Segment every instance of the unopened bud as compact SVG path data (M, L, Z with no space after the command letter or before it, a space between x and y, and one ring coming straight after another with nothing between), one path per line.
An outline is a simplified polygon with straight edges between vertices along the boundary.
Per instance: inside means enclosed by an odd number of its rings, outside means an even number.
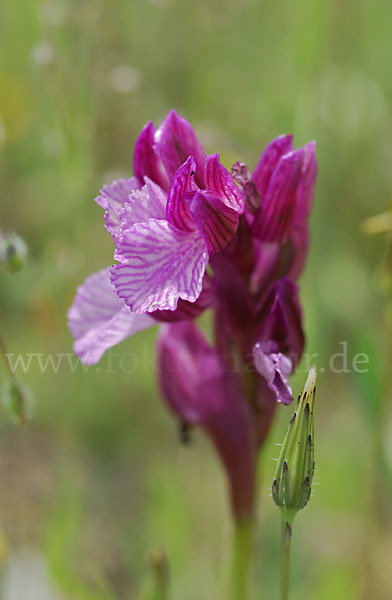
M274 502L286 512L294 514L306 505L310 498L315 464L314 459L314 448L313 444L314 432L313 410L316 385L316 370L313 366L309 372L303 393L299 396L296 410L291 419L282 445L272 486L272 495Z
M5 233L0 231L0 265L5 267L9 272L13 273L19 271L24 265L27 255L27 247L22 238L13 232Z

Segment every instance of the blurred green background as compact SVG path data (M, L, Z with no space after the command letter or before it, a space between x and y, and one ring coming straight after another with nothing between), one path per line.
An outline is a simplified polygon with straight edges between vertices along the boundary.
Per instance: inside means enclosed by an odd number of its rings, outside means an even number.
M316 138L319 174L311 223L312 243L308 266L301 281L309 353L318 353L319 376L316 423L316 456L319 485L308 508L297 519L293 546L292 599L330 600L392 599L392 548L390 502L385 486L392 460L392 426L387 378L390 366L385 312L388 300L387 276L383 267L387 245L385 236L366 237L359 229L364 218L388 209L392 187L392 10L388 0L240 0L46 0L4 0L0 6L0 228L19 232L31 248L26 268L14 276L0 272L0 331L12 353L62 354L72 352L72 343L65 316L77 286L88 274L112 263L112 240L104 230L102 210L92 201L104 181L131 174L133 144L143 124L151 118L157 125L172 106L192 122L208 153L219 151L227 167L240 158L253 166L266 143L281 132L294 132L296 146ZM26 372L17 371L35 394L32 423L20 430L2 412L0 422L0 598L7 600L91 600L134 599L149 595L148 552L162 547L170 559L173 600L218 600L225 581L231 530L224 480L218 461L202 434L197 431L189 447L180 446L176 424L161 402L153 374L154 331L139 334L114 350L111 367L106 356L97 366L86 369L66 357L55 372L49 364L43 374L35 358ZM262 457L254 598L278 599L279 514L268 495L277 449L292 408L281 408ZM327 365L331 355L341 351L346 341L350 373L332 373ZM359 351L369 355L368 373L352 373L351 360ZM303 386L305 363L292 381L296 393Z

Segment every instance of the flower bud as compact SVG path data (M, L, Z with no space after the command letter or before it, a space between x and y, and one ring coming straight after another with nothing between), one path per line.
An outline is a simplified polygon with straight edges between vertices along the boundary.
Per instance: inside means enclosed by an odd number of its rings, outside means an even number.
M0 265L5 267L9 272L14 273L18 271L23 267L27 254L27 247L22 238L13 232L5 233L0 231Z
M305 506L309 500L311 493L311 488L314 471L314 453L313 442L314 434L313 413L314 399L316 384L316 370L313 366L309 372L303 393L299 396L296 410L291 419L282 445L272 486L272 495L274 502L286 512L291 512L293 517L297 511Z

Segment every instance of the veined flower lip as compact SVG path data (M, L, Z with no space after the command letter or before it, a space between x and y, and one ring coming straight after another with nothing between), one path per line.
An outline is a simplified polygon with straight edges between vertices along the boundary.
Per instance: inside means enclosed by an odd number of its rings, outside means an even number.
M223 250L235 234L238 226L239 215L244 209L242 197L231 175L219 161L219 155L205 156L205 173L206 189L200 189L195 181L198 168L195 158L190 155L174 174L167 197L162 189L155 183L147 179L144 187L131 193L127 206L129 218L124 208L122 215L122 234L116 245L115 259L120 263L111 268L111 281L119 297L137 314L152 313L158 310L176 310L180 299L194 303L201 294L204 275L210 256ZM137 223L133 217L135 209L138 213Z

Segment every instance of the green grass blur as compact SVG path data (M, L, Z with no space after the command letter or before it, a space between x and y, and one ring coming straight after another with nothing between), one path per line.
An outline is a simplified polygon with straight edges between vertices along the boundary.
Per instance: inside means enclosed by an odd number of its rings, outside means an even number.
M294 132L296 145L316 138L319 174L311 223L312 247L301 285L309 353L318 353L319 374L316 422L316 456L319 485L308 508L297 518L293 543L292 600L390 600L392 596L392 534L390 504L382 479L392 467L392 427L388 379L391 357L387 355L386 302L384 263L388 239L383 236L366 237L359 229L364 218L388 210L392 188L392 36L392 10L387 0L334 0L330 2L272 0L4 0L0 7L0 228L17 230L30 246L28 265L15 276L0 272L0 330L12 353L70 353L73 345L65 320L75 289L88 274L112 263L112 241L103 228L103 214L93 199L103 182L131 174L133 145L140 128L150 119L158 123L172 106L191 121L208 152L219 151L227 167L240 158L253 166L266 143L281 132ZM225 581L231 530L223 477L217 459L202 434L196 432L189 447L180 446L176 426L160 400L153 373L154 330L124 342L96 366L85 369L64 359L57 371L41 372L35 358L27 372L17 371L35 393L34 418L25 429L16 428L2 412L0 422L0 556L3 581L11 558L26 547L37 551L47 564L60 598L78 600L137 599L149 586L148 552L163 547L170 560L173 600L218 600ZM281 408L262 458L260 484L260 510L254 578L255 598L278 599L279 515L268 493L277 449L292 409ZM348 372L332 373L328 366L331 355L341 351L347 342ZM367 374L353 373L352 360L360 352L370 358ZM301 390L305 365L292 381L295 391ZM343 370L342 356L334 364Z

